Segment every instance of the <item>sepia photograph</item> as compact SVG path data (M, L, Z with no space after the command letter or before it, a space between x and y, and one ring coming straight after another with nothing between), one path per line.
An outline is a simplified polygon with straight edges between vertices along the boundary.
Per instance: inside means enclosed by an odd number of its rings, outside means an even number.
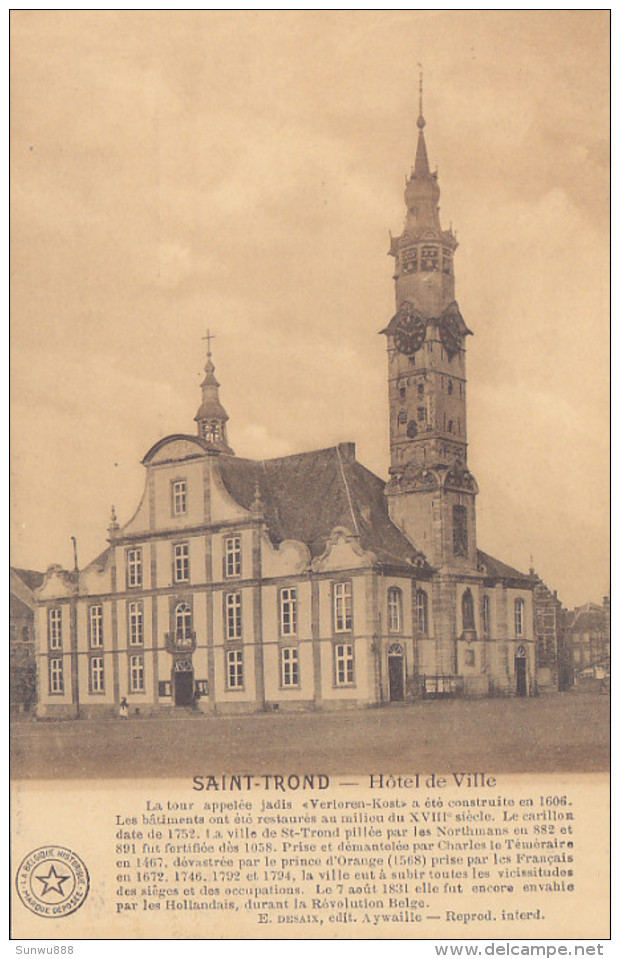
M603 833L610 733L609 410L609 11L279 11L17 10L11 14L11 485L10 654L11 764L20 822L34 821L37 791L90 804L98 785L112 803L142 812L117 818L119 833L173 807L136 791L139 780L165 791L181 780L190 790L178 809L221 792L264 791L263 803L307 791L415 789L493 790L500 776L514 777L521 806L541 805L535 834L572 831L571 789L595 789ZM50 927L78 914L93 881L74 841L52 831L26 844L16 880L21 904ZM440 842L429 855L448 887L431 894L464 894ZM156 909L172 879L150 870L143 910ZM487 826L469 870L491 865L492 829ZM562 790L529 797L536 776L561 778ZM169 909L221 908L205 891ZM320 906L291 905L282 910L320 924ZM121 850L142 874L148 846ZM570 913L569 888L541 888ZM471 922L510 921L484 904ZM546 919L540 903L522 913L528 923ZM448 913L457 935L482 935ZM341 914L358 916L353 886ZM605 897L590 907L604 928ZM384 937L394 914L370 924ZM570 882L549 871L545 883Z

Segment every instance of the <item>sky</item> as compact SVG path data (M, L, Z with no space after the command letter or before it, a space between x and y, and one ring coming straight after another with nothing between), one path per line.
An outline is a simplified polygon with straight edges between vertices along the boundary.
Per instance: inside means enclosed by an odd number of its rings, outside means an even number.
M419 62L424 70L426 137L431 165L439 169L442 226L457 231L456 296L472 336L467 341L469 465L480 486L477 508L478 547L523 570L534 567L567 606L599 600L609 589L609 53L607 11L12 11L12 31L12 449L12 563L40 570L55 562L72 567L75 535L81 566L104 549L112 503L122 524L130 518L142 493L145 471L140 461L155 441L174 432L194 433L205 354L204 331L210 327L221 399L229 414L229 441L239 456L269 458L354 440L360 462L388 478L387 362L381 331L394 312L393 262L385 253L404 221L403 186L415 155Z

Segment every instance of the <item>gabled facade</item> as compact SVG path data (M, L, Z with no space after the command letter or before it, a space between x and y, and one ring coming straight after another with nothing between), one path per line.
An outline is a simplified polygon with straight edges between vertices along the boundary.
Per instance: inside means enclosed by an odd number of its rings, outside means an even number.
M368 704L411 696L432 635L431 568L389 520L382 482L357 462L352 444L275 460L251 461L221 453L200 437L179 434L160 441L145 455L146 489L136 513L121 529L114 518L109 527L109 548L79 574L79 579L53 566L48 572L39 597L41 714L69 715L116 708L124 696L132 708L144 712L196 705L206 712L237 712L268 708L306 708Z
M567 628L567 612L559 599L556 591L550 590L532 567L529 572L533 583L534 621L534 630L536 642L536 658L538 687L541 692L557 689L564 692L574 685L574 670L571 632Z
M222 406L209 344L196 435L176 434L157 442L144 457L145 490L134 516L121 527L113 513L107 550L78 574L51 567L39 592L38 633L39 712L51 716L116 710L124 698L132 711L147 713L192 707L208 713L374 705L421 696L507 694L528 695L536 690L531 579L477 549L475 511L477 483L467 468L465 338L469 332L454 299L454 236L439 227L437 176L429 171L421 110L417 156L405 193L407 212L404 233L391 244L396 263L396 313L386 328L391 462L388 485L357 462L353 443L287 457L255 461L235 456L228 442L226 409Z

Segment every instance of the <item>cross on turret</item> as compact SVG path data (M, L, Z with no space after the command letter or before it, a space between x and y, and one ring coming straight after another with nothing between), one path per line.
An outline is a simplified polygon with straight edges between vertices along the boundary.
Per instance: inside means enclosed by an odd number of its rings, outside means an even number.
M229 416L219 400L219 383L214 374L215 369L212 359L211 342L215 337L208 328L206 334L202 339L207 341L207 361L204 368L205 376L201 385L202 393L202 402L194 419L197 423L198 435L218 451L232 455L234 452L228 444L226 434L226 424Z
M207 341L207 356L210 358L212 354L211 351L211 340L216 338L214 333L213 335L207 327L206 335L201 339Z

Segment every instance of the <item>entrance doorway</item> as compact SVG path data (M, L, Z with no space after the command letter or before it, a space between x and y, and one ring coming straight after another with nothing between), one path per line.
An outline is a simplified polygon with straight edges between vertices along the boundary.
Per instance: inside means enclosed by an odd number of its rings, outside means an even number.
M185 707L193 705L194 697L194 670L185 670L183 671L177 671L173 672L174 700L175 706L181 706Z
M404 656L403 647L399 644L392 644L388 650L388 665L389 699L390 702L400 702L404 701Z
M516 695L522 697L527 696L527 660L525 651L521 646L517 650L515 658L516 686Z

